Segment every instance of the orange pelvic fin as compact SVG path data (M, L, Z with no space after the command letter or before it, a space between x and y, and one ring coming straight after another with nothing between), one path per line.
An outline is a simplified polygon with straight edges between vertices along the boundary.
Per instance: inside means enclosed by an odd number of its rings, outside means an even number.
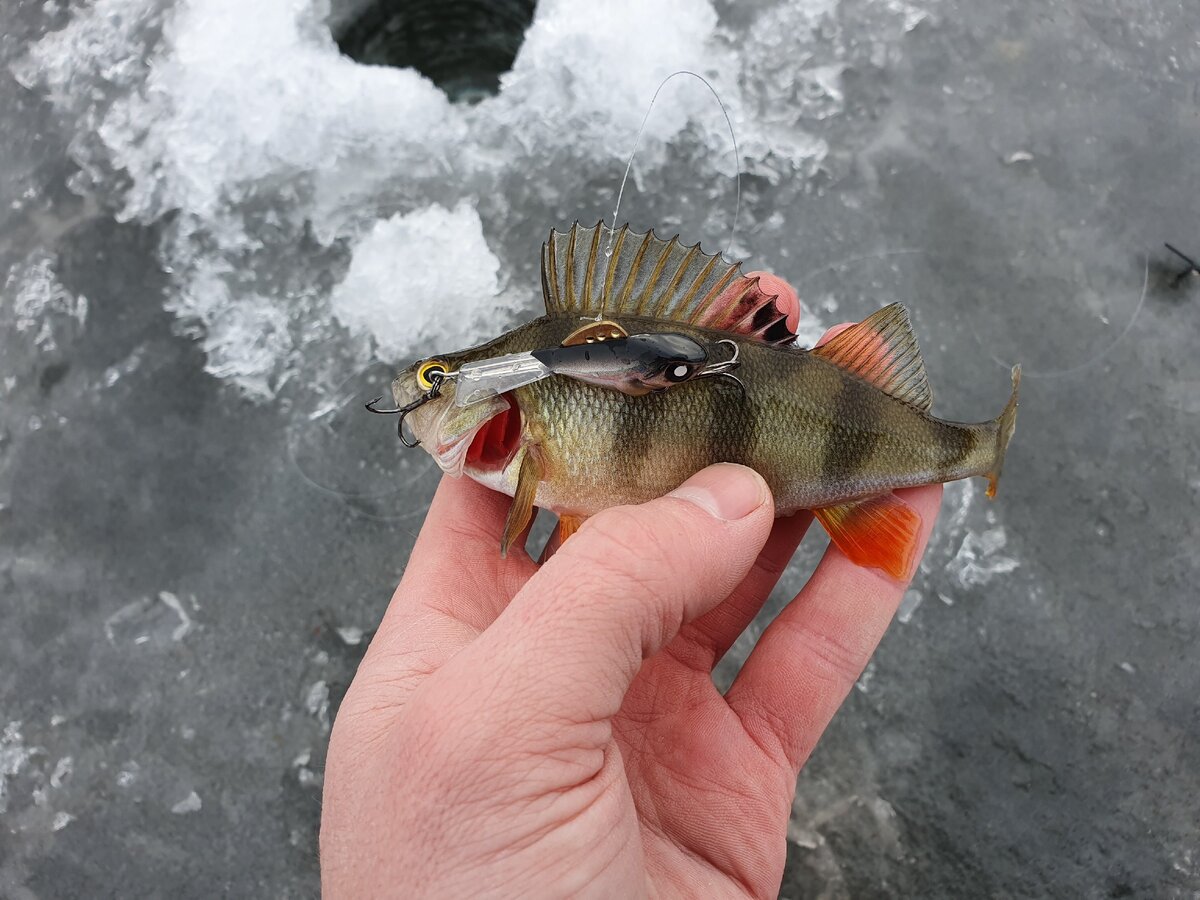
M536 445L531 444L524 448L518 476L518 481L506 522L501 544L501 556L506 557L509 548L527 528L533 516L534 503L538 486L544 474L544 467Z
M842 505L814 510L814 514L829 534L832 542L849 559L860 566L878 568L902 582L912 576L921 522L920 517L912 507L893 494L889 493Z
M563 543L577 531L586 519L586 517L569 515L560 515L558 523L558 534L560 546Z
M846 329L810 352L854 374L888 394L923 411L928 410L932 403L932 395L917 342L905 306L892 304L879 310L861 322Z

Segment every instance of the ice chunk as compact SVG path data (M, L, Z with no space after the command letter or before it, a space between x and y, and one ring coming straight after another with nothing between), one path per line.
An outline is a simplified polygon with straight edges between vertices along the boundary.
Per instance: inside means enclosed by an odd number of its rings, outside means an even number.
M139 646L150 644L161 649L170 643L182 640L193 629L193 623L175 594L162 590L156 599L144 597L126 604L105 619L103 626L107 638L115 647L127 642Z
M327 683L323 680L318 680L308 687L304 700L305 707L310 715L314 716L323 726L328 727L329 723L330 691Z
M355 246L349 271L332 296L332 309L338 319L354 332L371 334L382 359L400 359L460 349L482 342L497 333L497 307L512 306L501 300L499 278L500 262L487 245L479 215L473 206L463 201L451 210L436 205L381 221Z
M54 351L65 328L77 333L86 322L88 307L87 297L73 295L58 281L55 271L55 257L41 252L36 252L10 270L4 284L4 294L12 297L12 322L17 332L30 335L36 348L42 351ZM0 321L8 317L5 310L0 316Z
M957 553L948 566L963 587L985 584L996 575L1012 572L1020 565L1017 560L999 553L1007 544L1007 536L1003 527L997 527L978 533L968 530Z
M601 4L582 4L567 0L542 0L511 71L501 78L503 105L521 117L523 126L534 129L530 137L561 144L565 135L597 158L627 155L656 88L665 77L678 70L711 71L714 63L724 56L711 43L718 16L709 0L614 0ZM643 141L648 148L679 133L693 116L713 111L711 99L704 90L681 83L668 86L646 125ZM714 117L713 126L720 135L721 120ZM719 147L727 147L727 138L718 137Z
M196 791L192 790L187 796L172 806L170 811L174 814L181 815L199 811L202 807L202 800Z

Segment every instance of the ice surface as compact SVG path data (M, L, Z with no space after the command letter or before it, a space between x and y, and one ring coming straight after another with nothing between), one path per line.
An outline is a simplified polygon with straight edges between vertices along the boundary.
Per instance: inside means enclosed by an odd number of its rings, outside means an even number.
M8 779L19 774L29 761L37 748L32 748L25 745L21 731L21 722L14 721L7 724L0 738L0 813L6 812L8 804Z
M709 0L626 0L600 5L544 0L498 95L474 106L458 106L416 71L360 65L339 54L326 22L348 13L349 0L332 10L324 0L204 0L170 5L154 0L97 0L33 47L14 69L23 84L44 91L77 131L71 150L81 169L75 189L92 192L127 219L162 223L161 259L172 280L165 304L206 348L209 371L261 399L275 397L287 384L324 391L375 355L387 361L453 349L499 327L514 306L537 311L536 243L549 228L610 207L621 169L652 95L666 74L686 68L710 77L729 110L741 141L743 169L780 183L813 175L828 149L804 124L840 113L843 48L835 20L836 0L812 0L759 14L741 34L722 24ZM684 78L667 84L647 123L630 187L651 195L663 186L673 144L686 135L701 148L687 158L692 182L707 185L701 196L727 231L733 184L725 122L707 90ZM678 212L669 196L658 202L658 226ZM799 79L780 61L797 53L807 61ZM601 198L591 184L598 169L610 173ZM536 228L525 225L530 210L542 214ZM699 237L704 221L680 228ZM758 52L734 52L743 43Z
M35 252L8 272L4 285L5 300L11 299L11 310L4 310L0 315L6 318L11 316L17 334L28 334L37 350L47 352L56 350L62 329L78 330L85 325L88 311L87 297L73 295L60 284L54 269L55 261L49 254Z

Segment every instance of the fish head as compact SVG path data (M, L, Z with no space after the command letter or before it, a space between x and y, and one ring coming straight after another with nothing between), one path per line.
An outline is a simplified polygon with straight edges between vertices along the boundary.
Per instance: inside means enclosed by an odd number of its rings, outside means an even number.
M501 394L464 406L456 404L456 380L442 377L453 373L469 358L464 354L421 360L399 374L392 383L393 398L400 409L417 404L405 417L402 424L447 474L459 477L470 464L472 469L504 468L519 447L521 424L519 408L512 394Z

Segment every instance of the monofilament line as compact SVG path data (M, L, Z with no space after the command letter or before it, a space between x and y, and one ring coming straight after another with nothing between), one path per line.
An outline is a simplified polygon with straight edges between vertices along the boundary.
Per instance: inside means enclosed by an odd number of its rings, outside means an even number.
M730 256L734 241L740 212L741 189L740 180L740 157L734 128L727 108L713 85L704 76L689 70L678 70L665 77L655 90L637 133L620 186L613 213L609 236L605 249L606 258L611 258L613 244L617 228L619 211L625 187L649 118L659 95L668 82L677 76L690 76L700 81L710 92L718 104L724 117L731 139L735 173L735 205L731 228L730 238L724 254ZM607 298L603 298L599 318L603 317L604 312L603 305Z

